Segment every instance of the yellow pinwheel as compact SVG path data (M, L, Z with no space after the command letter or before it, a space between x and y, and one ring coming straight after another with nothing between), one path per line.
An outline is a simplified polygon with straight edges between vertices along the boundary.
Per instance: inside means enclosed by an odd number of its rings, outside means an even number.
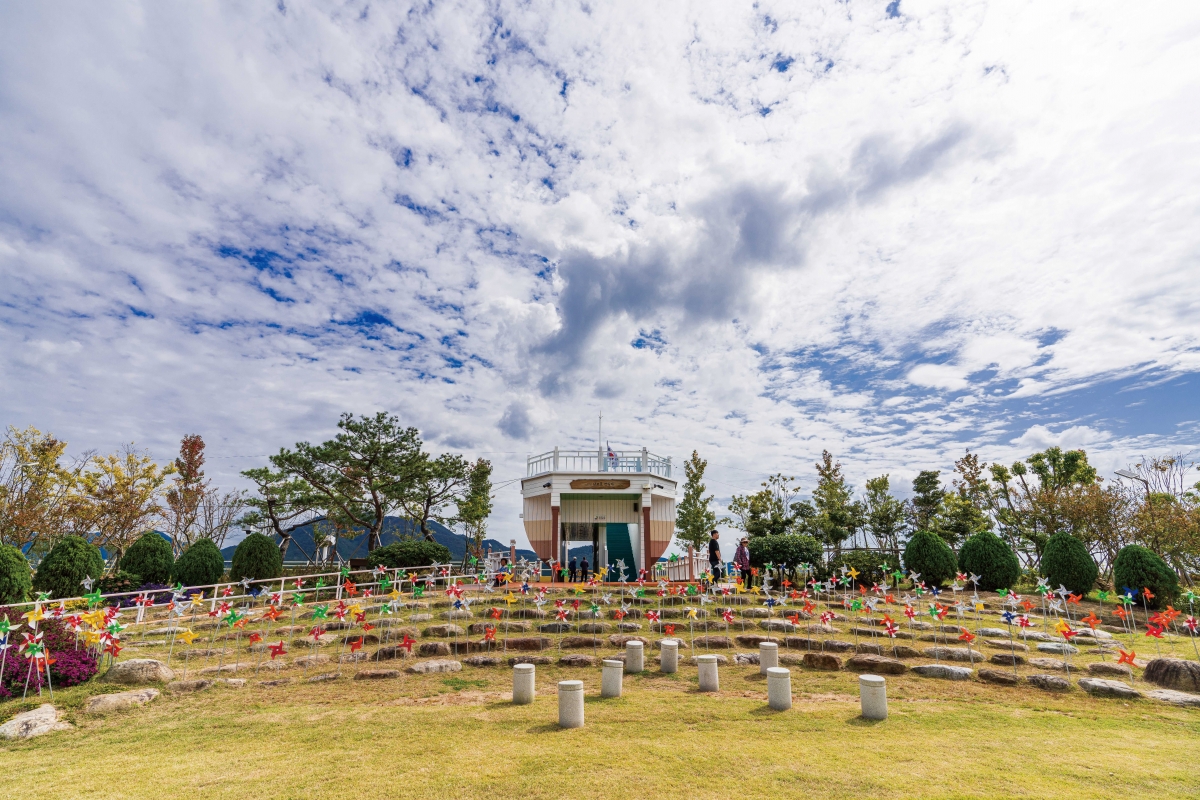
M697 610L694 608L688 608L687 613L687 619L697 619Z
M505 602L510 605L517 603L517 599L511 591L505 594Z
M851 579L856 579L860 573L852 566L847 572Z
M397 589L393 588L391 592L387 596L390 600L394 601L400 599L401 593Z
M187 645L191 645L193 641L197 638L197 634L189 629L177 634L177 637Z
M23 616L31 625L40 621L45 618L45 616L40 606L36 606L30 611L25 613Z

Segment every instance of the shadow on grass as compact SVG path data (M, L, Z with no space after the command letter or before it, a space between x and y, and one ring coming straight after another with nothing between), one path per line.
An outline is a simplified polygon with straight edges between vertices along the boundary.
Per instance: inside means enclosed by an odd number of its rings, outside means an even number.
M846 724L853 727L859 727L870 728L875 727L886 722L886 720L876 720L866 719L860 715L856 715L846 720Z
M560 728L557 723L547 723L539 725L533 726L527 729L526 732L532 734L547 734L560 732L568 729Z

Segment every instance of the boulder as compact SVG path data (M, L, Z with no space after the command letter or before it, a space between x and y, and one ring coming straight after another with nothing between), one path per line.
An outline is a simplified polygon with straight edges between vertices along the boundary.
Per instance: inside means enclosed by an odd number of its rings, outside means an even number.
M551 622L539 626L538 629L540 633L560 634L572 631L574 626L570 623L564 622Z
M510 616L522 619L545 619L547 616L547 612L537 608L524 608L522 609L516 609L510 612Z
M295 648L307 648L315 646L319 647L332 644L337 641L337 637L331 633L322 633L315 640L312 636L294 639L291 644Z
M399 645L386 645L377 649L372 655L372 660L379 661L401 659L406 658L410 655L407 649Z
M898 660L881 656L862 654L851 656L844 664L845 669L857 672L866 672L881 675L897 675L905 672L909 669L904 663Z
M358 651L354 652L344 653L338 656L339 663L356 663L369 660L371 654L364 651Z
M1028 630L1021 634L1021 638L1024 640L1032 640L1040 642L1056 642L1060 641L1059 637L1052 636L1049 634L1039 631L1028 631Z
M708 648L731 648L733 645L731 640L728 636L711 635L696 637L693 641L693 649Z
M915 630L928 631L934 630L934 625L930 623L919 621L913 621L908 626Z
M924 677L938 678L957 681L969 680L974 672L971 668L940 664L926 664L912 667L911 671Z
M161 661L154 659L145 659L140 658L117 662L112 666L104 676L104 680L109 682L127 685L138 685L152 683L166 683L175 679L175 672Z
M1005 666L1010 666L1025 664L1025 658L1015 653L999 653L993 655L988 659L990 663Z
M452 653L449 644L445 642L425 642L418 645L417 655L421 657L439 657L448 656Z
M1088 674L1099 676L1121 677L1129 679L1132 679L1132 669L1127 665L1108 662L1098 662L1087 665Z
M923 652L926 657L947 661L964 662L972 663L977 662L983 662L986 658L978 651L962 647L935 647L928 648Z
M882 639L883 637L878 628L868 628L856 627L849 630L850 634L856 634L859 636L875 639ZM903 639L912 639L913 635L905 631L898 631L894 638Z
M1021 680L1019 676L1014 673L984 668L978 671L978 677L983 681L995 684L1006 685L1017 685Z
M1123 699L1136 699L1142 697L1142 693L1122 681L1098 678L1083 678L1078 681L1079 686L1087 692L1096 696L1113 697Z
M348 646L353 643L361 639L364 645L372 645L380 643L380 637L376 633L368 632L362 632L354 634L343 636L342 643Z
M1014 652L1028 652L1029 649L1027 645L1014 641L1010 643L1008 639L987 639L984 643L991 647L1006 650L1010 650Z
M802 631L812 634L823 635L827 635L837 633L837 630L831 626L822 624L811 624L801 628Z
M513 666L520 664L548 665L553 662L549 656L517 656L508 658L508 665Z
M199 670L197 674L202 675L219 675L227 673L233 674L240 669L246 668L252 665L244 665L233 663L230 664L216 665Z
M173 694L184 693L190 693L204 690L209 688L215 684L212 680L196 679L191 679L187 680L178 680L167 684L166 689Z
M1173 658L1157 658L1152 660L1145 666L1143 677L1147 682L1153 683L1163 688L1186 692L1200 692L1200 662Z
M1047 653L1063 655L1064 654L1075 654L1079 653L1078 648L1064 642L1050 642L1048 643L1040 643L1036 646L1038 651Z
M604 641L598 637L588 636L566 636L561 640L560 645L563 648L596 648L604 646Z
M711 654L715 656L717 665L724 665L728 664L728 657L722 654ZM698 666L698 656L693 656L689 659L689 663L693 666Z
M638 641L642 642L644 646L650 645L650 640L646 637L635 635L616 634L608 636L608 641L609 645L620 648L624 648L627 642L632 641Z
M400 671L391 669L371 669L367 670L361 670L355 673L353 680L374 680L395 679L400 677Z
M581 633L592 634L603 634L608 632L609 628L608 624L600 622L581 623L578 628Z
M421 623L433 621L433 615L428 613L416 613L418 614L413 614L409 617L409 621L413 623Z
M617 624L617 630L626 633L641 630L641 624L633 622L626 622L623 621Z
M518 637L506 639L503 644L505 650L526 651L538 651L547 649L552 645L552 641L547 637Z
M916 658L922 655L917 649L903 645L890 645L882 647L882 654L894 658Z
M1066 671L1066 666L1063 661L1054 659L1042 658L1032 658L1028 660L1029 665L1037 669L1045 670Z
M804 654L798 653L790 653L785 651L778 654L778 661L780 666L803 666L803 658Z
M883 655L884 647L878 644L864 643L859 643L854 650L858 653L862 654Z
M410 665L406 668L407 672L414 674L447 673L461 671L462 665L459 661L444 659L418 662Z
M489 621L487 622L478 622L470 624L467 628L468 633L472 635L483 635L489 627L494 628L498 633L513 632L528 632L531 628L530 623L522 621Z
M306 682L313 683L332 681L338 680L341 677L339 673L333 672L335 673L326 673L313 676L308 678Z
M802 656L802 662L804 666L812 669L826 671L839 671L842 667L841 659L834 655L828 653L814 652L806 653Z
M475 667L488 667L501 666L505 660L497 656L479 655L475 655L462 659L462 663Z
M456 609L454 610L450 610L446 615L447 619L452 620L457 620L470 619L474 617L474 615L471 611L463 609Z
M986 627L988 628L981 628L975 632L978 637L993 638L1003 639L1007 644L1007 638L1010 632L1006 629Z
M44 704L33 710L18 714L0 726L0 738L7 739L26 739L53 731L66 729L70 727L68 723L60 722L57 710L51 704Z
M772 637L759 634L742 634L734 637L734 641L740 646L747 647L757 647L760 643L767 642L771 643L782 644L781 640L776 637Z
M734 663L740 665L759 665L759 653L734 653Z
M466 632L464 628L455 624L442 624L430 626L425 629L424 635L430 637L438 637L447 638L453 636L465 636Z
M1067 691L1071 688L1068 680L1062 677L1054 675L1036 674L1027 677L1028 683L1038 688L1048 691Z
M750 619L764 619L768 617L769 615L768 609L751 607L751 608L740 609L740 615L745 618Z
M569 654L560 658L558 662L560 666L577 667L592 667L597 666L598 662L595 656L583 654Z
M291 683L291 678L282 678L278 679L259 681L258 684L260 687L269 688L283 686L287 685Z
M329 663L330 656L323 654L316 654L314 655L309 655L296 658L293 662L294 666L305 668Z
M1168 689L1158 689L1147 692L1146 696L1153 699L1181 706L1190 707L1200 707L1200 695L1187 693Z
M761 629L772 632L794 632L797 627L787 620L773 619L759 621L758 625Z

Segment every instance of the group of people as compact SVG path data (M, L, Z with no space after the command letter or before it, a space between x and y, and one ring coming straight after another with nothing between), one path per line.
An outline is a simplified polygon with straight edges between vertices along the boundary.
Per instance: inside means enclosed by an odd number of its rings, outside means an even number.
M586 557L579 561L573 556L567 565L568 575L567 582L586 582L589 578L590 570L590 566Z
M749 587L752 583L752 574L750 556L747 537L742 537L734 553L733 562L734 567L739 573L744 586ZM718 530L714 529L710 532L709 551L709 561L714 583L720 581L725 577L723 568L724 562L720 547Z

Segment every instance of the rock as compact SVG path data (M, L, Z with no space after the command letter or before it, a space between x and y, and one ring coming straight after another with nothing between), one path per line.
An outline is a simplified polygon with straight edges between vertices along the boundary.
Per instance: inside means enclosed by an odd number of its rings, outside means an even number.
M1056 654L1075 654L1079 653L1078 648L1064 642L1053 642L1049 643L1038 643L1037 650L1041 652Z
M978 677L983 681L995 684L1006 685L1017 685L1021 679L1014 673L984 668L978 671Z
M881 654L894 658L914 658L921 657L922 654L914 648L902 645L893 645L884 647Z
M332 681L339 679L340 677L339 673L326 673L313 676L307 679L307 682L314 683Z
M560 645L563 648L596 648L604 646L604 641L598 637L588 636L566 636L561 640Z
M1010 666L1025 664L1025 658L1019 654L1013 653L1000 653L992 655L988 660L991 663L1004 666Z
M188 629L181 627L161 627L145 631L145 635L150 636L167 636L183 632Z
M572 623L562 622L552 622L538 626L539 632L546 633L557 634L566 633L572 631L573 627Z
M356 652L344 653L338 656L339 663L356 663L369 660L372 654L362 651L358 651Z
M489 667L500 666L505 662L501 657L482 655L476 655L461 659L464 664L475 667Z
M453 636L465 636L466 632L464 628L455 624L444 624L430 626L425 629L424 636L447 638Z
M645 647L650 645L650 640L646 636L615 634L608 637L608 643L612 646L620 648L624 648L627 642L632 641L641 641Z
M246 668L251 665L231 664L225 664L205 668L198 671L198 675L218 675L226 673L234 673L240 669Z
M332 644L339 640L334 634L329 633L325 633L318 636L315 640L310 636L302 638L297 638L292 641L292 646L296 648L311 648L314 644L318 647Z
M790 653L785 651L778 654L779 666L803 666L803 654L797 653Z
M984 643L991 647L1006 650L1010 650L1014 652L1028 652L1029 649L1027 645L1015 641L1010 643L1007 639L1000 640L994 639L987 639Z
M837 633L837 630L831 626L820 624L811 624L803 627L801 630L811 634L824 635L833 634Z
M623 622L618 623L617 627L618 631L625 632L631 632L641 630L641 624L633 622Z
M1109 640L1113 639L1113 635L1107 631L1098 629L1093 629L1090 634L1095 638L1101 640Z
M930 623L918 621L912 621L909 626L915 630L928 631L934 630L934 626Z
M420 644L418 647L417 655L424 657L434 657L449 656L451 652L449 644L444 642L426 642Z
M271 680L259 681L258 684L261 687L267 688L283 686L290 684L292 678L281 678Z
M708 648L731 648L733 645L731 639L726 636L711 635L696 637L693 641L693 649Z
M913 672L924 677L939 678L956 681L969 680L974 672L971 668L939 664L926 664L912 667Z
M510 612L511 617L523 619L545 619L547 616L547 612L537 608L525 608L523 609L515 609Z
M742 634L734 637L735 642L740 646L747 647L757 647L760 643L767 642L772 643L783 644L779 638L756 634Z
M418 623L429 622L433 620L433 615L428 613L416 613L418 614L413 614L409 617L409 621L413 623Z
M552 663L551 659L546 656L518 656L508 658L508 665L513 666L521 664L548 665Z
M1094 675L1118 677L1122 677L1132 679L1132 670L1128 665L1105 662L1098 662L1087 665L1089 674Z
M755 653L738 653L734 654L734 664L745 665L759 665L759 654Z
M941 634L924 634L917 636L917 639L924 642L930 642L935 643L946 642L948 638Z
M767 619L759 622L758 624L761 629L773 632L791 632L795 631L795 626L790 622L786 620L774 619Z
M1147 692L1146 696L1153 699L1181 706L1194 707L1200 707L1200 695L1187 693L1168 689L1158 689Z
M328 663L330 662L330 656L323 654L302 656L293 660L293 665L299 667L311 667Z
M606 623L594 622L583 623L578 626L579 632L589 634L603 634L608 632L609 627Z
M414 674L444 673L461 671L462 665L459 661L443 659L415 663L405 668L407 672Z
M528 632L531 628L530 623L522 621L491 621L487 622L478 622L470 624L467 628L469 634L474 635L483 635L486 631L488 627L493 627L498 633L515 632Z
M877 628L867 628L857 627L850 629L849 633L868 638L881 640L884 638ZM913 635L905 631L898 631L894 638L903 639L912 639Z
M1143 677L1147 682L1153 683L1161 687L1186 692L1200 692L1200 662L1186 660L1174 658L1155 658L1145 666Z
M883 655L883 648L880 644L861 643L856 646L855 651L860 654Z
M104 680L109 682L127 685L137 685L151 683L166 683L175 679L175 672L160 660L142 658L118 662L112 666L104 676Z
M740 615L748 619L766 619L769 615L768 609L763 608L756 608L752 607L743 609L740 611Z
M904 663L898 660L881 656L862 654L851 656L844 664L845 669L857 672L866 672L881 675L897 675L905 672L909 669Z
M1038 674L1029 676L1028 675L1027 682L1038 688L1048 691L1066 691L1070 689L1070 684L1065 678L1055 675Z
M724 665L728 664L728 657L722 654L710 654L715 656L717 665ZM697 666L699 662L697 660L699 656L693 656L689 659L689 663L693 666Z
M386 645L377 649L372 655L372 660L378 661L400 659L408 657L409 653L407 649L399 645Z
M246 684L246 679L226 678L228 679L214 679L214 684L223 684L230 688L243 688Z
M188 693L200 691L211 687L215 683L211 680L197 679L191 679L189 680L178 680L167 684L166 689L172 693Z
M379 635L370 632L360 633L348 635L342 638L342 643L348 646L361 639L363 645L372 645L380 643ZM265 642L260 644L266 644Z
M1027 631L1021 635L1021 638L1041 642L1058 642L1059 639L1046 633L1038 631Z
M962 633L967 628L953 624L944 624L940 626L940 630L945 633L958 634Z
M986 659L981 653L975 650L962 647L935 647L928 648L923 652L926 657L947 661L966 662L971 663L978 662L982 662Z
M980 628L975 634L980 637L1003 639L1007 645L1007 638L1010 632L1006 629L994 628Z
M1044 658L1032 658L1028 660L1029 665L1035 668L1043 670L1066 671L1066 665L1060 660Z
M570 654L560 658L558 662L560 666L577 667L592 667L597 666L598 662L595 656L583 654Z
M473 613L464 609L458 609L447 612L446 618L450 620L455 620L470 619L474 617Z
M508 639L503 642L504 650L527 651L536 651L548 649L552 645L552 641L547 637L518 637Z
M60 722L57 710L51 704L44 704L35 709L19 714L0 726L0 738L7 739L26 739L53 731L66 729L70 727L68 723Z
M400 671L391 669L372 669L368 670L361 670L355 673L353 680L374 680L395 679L400 677Z
M836 656L828 653L813 652L802 655L802 662L804 666L815 670L832 671L839 671L842 667L842 661Z
M1083 678L1078 681L1079 686L1090 694L1098 696L1113 697L1123 699L1136 699L1142 697L1141 693L1124 682L1113 680L1097 678Z

